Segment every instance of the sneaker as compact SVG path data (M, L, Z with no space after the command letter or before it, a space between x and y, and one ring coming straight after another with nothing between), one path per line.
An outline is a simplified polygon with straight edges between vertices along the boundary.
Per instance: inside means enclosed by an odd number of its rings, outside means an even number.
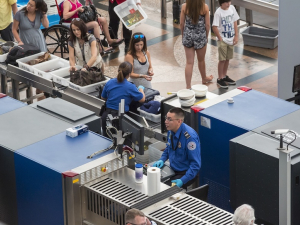
M222 88L228 88L228 85L225 83L224 78L222 79L217 79L217 85L218 85Z
M224 77L223 79L227 84L234 85L237 83L226 75L225 79Z

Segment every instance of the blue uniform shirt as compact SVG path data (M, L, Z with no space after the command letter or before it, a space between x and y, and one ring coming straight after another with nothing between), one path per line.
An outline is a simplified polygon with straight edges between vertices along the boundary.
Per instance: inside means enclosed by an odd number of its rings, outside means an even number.
M101 96L106 99L107 99L106 104L107 108L118 110L119 108L119 104L121 101L121 99L125 99L125 112L129 112L129 106L132 101L138 101L142 99L143 98L143 94L139 91L135 85L127 81L127 79L124 79L124 81L120 83L118 81L115 77L114 79L109 80L104 87L103 91Z
M195 130L190 127L183 122L175 134L173 131L168 131L168 141L166 145L166 149L164 151L160 160L167 161L165 160L169 159L171 168L175 171L179 172L182 171L187 171L185 175L181 179L184 184L193 179L198 173L201 167L200 142L199 137ZM173 137L173 147L172 145L171 134Z

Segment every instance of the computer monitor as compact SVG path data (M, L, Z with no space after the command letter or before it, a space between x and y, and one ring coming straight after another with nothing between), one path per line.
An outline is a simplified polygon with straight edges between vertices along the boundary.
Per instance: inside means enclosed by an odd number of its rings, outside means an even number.
M139 123L127 115L125 114L121 116L121 130L123 131L123 135L125 132L129 132L133 133L128 137L135 145L135 148L136 152L140 155L144 155L144 129L143 125ZM127 141L128 140L125 140L125 144ZM128 145L131 146L131 144Z
M293 85L293 92L300 92L300 65L298 65L294 67Z

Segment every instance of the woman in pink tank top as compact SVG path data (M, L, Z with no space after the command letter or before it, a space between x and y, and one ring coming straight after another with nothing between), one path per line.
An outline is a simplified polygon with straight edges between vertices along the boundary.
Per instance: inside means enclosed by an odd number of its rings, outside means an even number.
M70 3L72 7L70 11L75 11L79 8L83 6L82 5L79 1L75 0L77 1L74 3L70 0L68 0ZM79 16L78 17L78 13L78 12L73 15L74 16L69 17L73 19L74 18L78 18Z
M101 32L100 27L102 28L109 45L112 47L116 47L121 44L124 40L125 39L113 39L111 38L109 33L108 24L105 18L103 17L98 17L98 21L93 21L86 23L86 25L88 29L89 30L93 29L94 33L94 36L99 39L100 39L100 34ZM63 4L63 19L66 20L72 18L78 18L78 12L83 12L84 10L81 3L77 0L65 0ZM89 5L89 0L85 0L85 5ZM102 50L100 47L100 51ZM108 50L110 49L105 49Z

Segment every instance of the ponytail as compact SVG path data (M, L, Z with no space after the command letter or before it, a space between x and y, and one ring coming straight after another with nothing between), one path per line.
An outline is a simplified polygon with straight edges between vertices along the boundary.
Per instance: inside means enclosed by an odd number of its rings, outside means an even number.
M122 70L118 70L118 73L117 78L118 82L121 82L119 83L123 82L124 78Z
M126 79L132 71L132 64L128 62L124 62L120 64L118 71L117 79L120 83L124 81L124 79Z

